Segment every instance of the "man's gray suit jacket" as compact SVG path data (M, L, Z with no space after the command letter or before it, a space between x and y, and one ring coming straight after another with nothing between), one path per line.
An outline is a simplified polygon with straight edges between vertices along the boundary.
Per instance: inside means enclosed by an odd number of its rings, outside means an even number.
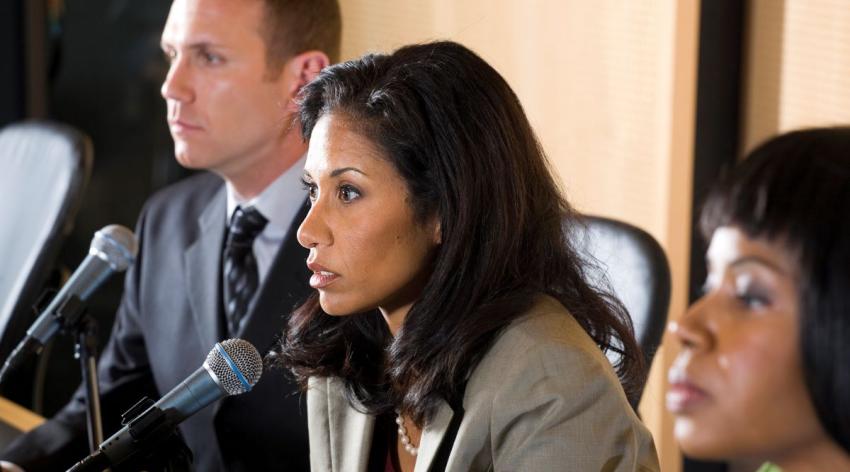
M109 342L99 362L105 436L119 428L119 415L146 394L155 400L199 368L216 342L227 338L222 312L220 262L225 232L226 191L221 178L204 172L162 190L149 199L139 219L136 232L140 242L139 256L125 278L125 290ZM269 470L287 465L289 471L309 469L305 403L281 370L266 371L255 388L249 393L227 398L199 412L180 425L181 433L194 455L195 470L203 471ZM256 301L238 336L252 343L262 354L272 345L292 308L307 296L309 274L304 264L308 252L299 246L294 235L307 210L306 204L296 217L257 296ZM84 407L79 389L70 403L51 420L13 443L1 457L21 465L28 470L63 470L87 454Z

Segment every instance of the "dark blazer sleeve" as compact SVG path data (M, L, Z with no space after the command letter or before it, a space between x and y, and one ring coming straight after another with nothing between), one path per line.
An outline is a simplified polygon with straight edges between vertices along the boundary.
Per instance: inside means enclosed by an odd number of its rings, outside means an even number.
M156 398L150 371L150 365L139 320L138 284L144 269L144 245L142 241L136 263L131 267L126 276L124 292L109 341L99 360L99 375L104 434L109 435L120 427L120 415L144 395ZM84 390L82 384L77 390L69 403L52 418L39 427L16 439L0 456L4 460L20 465L28 472L64 470L88 454ZM136 234L143 234L147 210L143 210L136 229Z

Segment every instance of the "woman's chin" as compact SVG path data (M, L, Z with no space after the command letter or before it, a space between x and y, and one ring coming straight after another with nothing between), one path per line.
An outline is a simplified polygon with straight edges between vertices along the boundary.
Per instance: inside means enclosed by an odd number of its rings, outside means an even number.
M342 303L320 290L319 293L319 303L324 313L333 316L346 316L354 313L358 313L358 311L353 309L348 304Z
M723 437L712 433L704 427L700 427L699 423L688 417L676 416L674 422L674 436L683 453L690 458L704 460L722 460L728 457L729 450L724 451L724 445L718 442L716 438Z

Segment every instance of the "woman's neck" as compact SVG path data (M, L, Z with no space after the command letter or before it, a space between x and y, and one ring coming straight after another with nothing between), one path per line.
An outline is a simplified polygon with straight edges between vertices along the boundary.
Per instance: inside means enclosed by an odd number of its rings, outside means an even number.
M412 301L401 306L389 308L380 307L379 310L384 318L392 335L395 337L403 324L407 314L413 305L413 301Z
M771 461L781 468L782 472L810 472L832 470L850 470L850 454L833 441L825 439L814 444L809 444L804 447L792 449Z

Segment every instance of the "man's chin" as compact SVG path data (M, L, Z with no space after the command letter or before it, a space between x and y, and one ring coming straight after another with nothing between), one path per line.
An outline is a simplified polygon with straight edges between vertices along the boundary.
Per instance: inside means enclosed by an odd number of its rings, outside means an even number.
M178 146L175 150L175 160L184 168L195 170L206 169L206 162L197 155L197 152L191 152L185 147Z

